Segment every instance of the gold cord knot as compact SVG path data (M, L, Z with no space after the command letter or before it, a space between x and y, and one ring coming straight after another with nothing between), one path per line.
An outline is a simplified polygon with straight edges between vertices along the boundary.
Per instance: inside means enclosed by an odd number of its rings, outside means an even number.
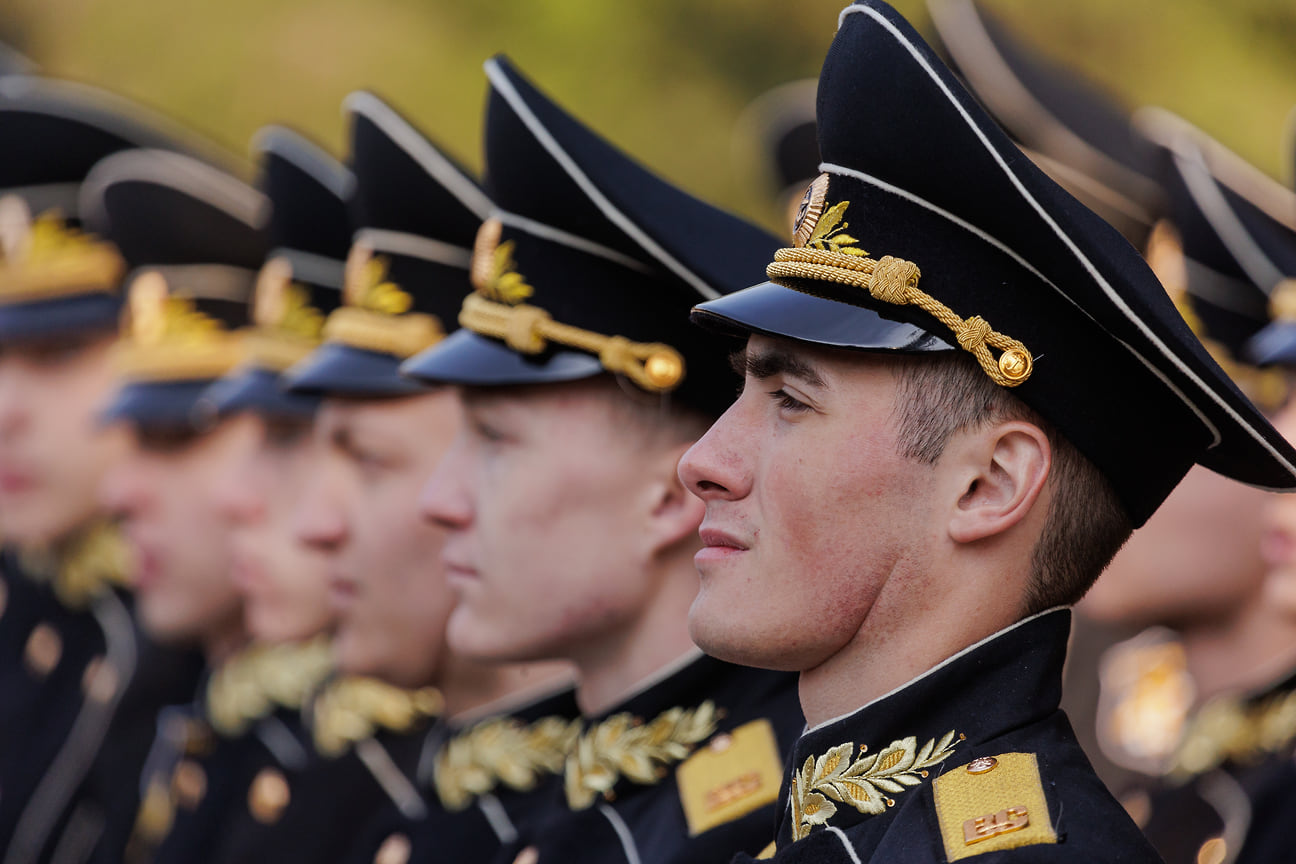
M960 347L974 355L985 373L999 386L1014 387L1028 379L1034 367L1030 353L1020 341L993 330L989 323L979 316L965 320L943 303L918 287L922 270L913 262L892 256L883 256L875 261L856 248L857 254L848 254L841 250L814 248L785 248L776 251L774 262L767 266L767 275L772 281L794 290L806 291L797 280L819 280L866 290L873 299L897 306L913 305L928 313L953 332ZM997 360L989 348L996 348L1003 352Z
M551 316L544 309L531 305L512 306L513 311L506 321L504 336L504 340L511 349L526 354L538 354L546 348L546 340L541 330L545 322L551 320Z
M896 305L905 305L912 302L912 293L917 287L921 273L917 265L907 260L887 255L876 261L868 285L869 292L875 299Z
M956 331L956 338L961 348L975 354L984 349L986 341L991 335L993 331L988 322L980 316L974 316L967 319Z

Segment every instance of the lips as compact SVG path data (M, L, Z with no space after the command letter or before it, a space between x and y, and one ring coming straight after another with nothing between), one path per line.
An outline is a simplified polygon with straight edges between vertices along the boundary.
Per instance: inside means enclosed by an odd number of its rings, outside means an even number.
M156 585L163 576L161 556L151 545L134 540L134 553L133 557L135 567L133 583L136 591L147 591Z
M329 606L336 612L344 612L356 603L359 595L359 586L357 581L341 573L334 572L328 577L329 599Z
M0 470L0 494L15 495L24 493L34 486L34 476L29 473L14 469Z
M710 548L722 548L740 551L747 550L748 546L729 533L719 529L707 527L703 527L698 533L705 547Z

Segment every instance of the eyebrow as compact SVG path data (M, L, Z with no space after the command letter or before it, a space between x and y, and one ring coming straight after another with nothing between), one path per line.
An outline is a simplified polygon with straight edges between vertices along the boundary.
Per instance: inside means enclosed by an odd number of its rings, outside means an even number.
M762 380L781 375L798 379L806 383L819 387L826 386L825 382L813 365L785 349L771 348L753 352L745 348L730 354L730 363L736 373Z

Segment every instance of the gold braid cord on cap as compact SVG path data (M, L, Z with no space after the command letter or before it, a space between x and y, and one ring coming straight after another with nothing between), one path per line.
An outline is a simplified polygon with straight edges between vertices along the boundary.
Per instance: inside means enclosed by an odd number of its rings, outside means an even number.
M898 306L913 305L932 315L953 332L960 347L974 355L985 372L997 385L1015 387L1028 379L1033 369L1031 354L1020 341L995 331L985 319L975 316L965 319L918 287L921 271L914 262L891 256L872 259L858 245L856 239L844 233L850 223L842 221L850 202L842 201L824 210L823 205L827 190L826 175L821 175L807 191L795 232L798 247L777 250L774 262L767 266L767 277L794 290L802 290L782 280L809 279L847 285L866 290L874 300ZM990 348L1000 349L1001 355L996 359Z
M477 293L466 297L459 318L460 325L481 335L500 340L517 353L532 355L541 353L553 343L576 349L596 356L607 371L624 376L644 390L655 393L669 392L680 384L685 373L684 357L676 349L663 343L639 343L620 336L609 336L555 321L545 309L520 302L535 292L515 269L512 256L513 241L499 243L502 226L497 218L482 223L474 248L471 278Z
M267 261L258 273L253 310L254 328L244 335L245 358L250 364L275 372L283 372L310 354L320 343L325 322L324 314L310 304L310 293L306 287L292 281L293 271L289 258L275 257Z
M347 260L344 293L345 305L330 313L323 329L323 341L344 344L355 348L389 354L402 359L410 357L439 342L445 335L439 320L434 315L409 311L413 306L413 296L387 278L388 263L384 257L374 257L372 249L363 244L356 244L352 248Z

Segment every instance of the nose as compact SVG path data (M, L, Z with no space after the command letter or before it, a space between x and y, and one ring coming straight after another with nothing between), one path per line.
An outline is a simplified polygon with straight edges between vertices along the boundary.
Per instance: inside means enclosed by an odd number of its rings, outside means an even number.
M442 457L433 473L424 484L418 502L420 516L426 521L447 530L463 530L471 523L473 515L472 498L467 476L470 454L464 438L460 433Z
M296 540L310 548L322 551L334 551L346 542L349 532L345 509L340 505L338 491L328 477L322 472L314 475L302 491L300 501L293 515L293 532Z
M678 478L694 495L705 501L718 500L737 500L745 497L751 490L751 473L747 458L750 449L745 446L743 431L739 418L743 401L741 397L682 457L677 467Z

